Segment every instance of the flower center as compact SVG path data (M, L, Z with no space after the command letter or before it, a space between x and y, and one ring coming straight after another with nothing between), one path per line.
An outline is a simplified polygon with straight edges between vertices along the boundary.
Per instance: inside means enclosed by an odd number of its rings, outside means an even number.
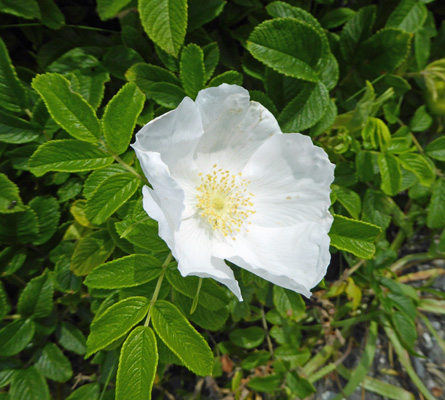
M253 204L250 199L255 195L247 192L247 187L250 182L242 178L242 172L237 175L230 174L229 170L216 169L217 165L215 164L211 173L204 175L200 172L201 184L197 186L197 206L200 210L200 216L206 219L211 226L213 230L218 230L225 236L231 235L233 240L235 240L234 234L241 231L241 227L249 216L255 213L251 208Z

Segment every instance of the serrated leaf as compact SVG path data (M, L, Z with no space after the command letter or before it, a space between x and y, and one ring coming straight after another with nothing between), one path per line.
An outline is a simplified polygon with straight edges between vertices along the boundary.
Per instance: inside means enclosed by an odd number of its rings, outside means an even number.
M37 239L32 243L35 245L40 245L48 241L53 235L56 231L59 223L60 215L59 204L55 198L50 196L44 197L37 196L30 201L29 205L35 212L38 219L38 223L39 235Z
M24 206L19 194L19 190L17 186L4 174L0 172L0 213L4 214L17 212L24 211Z
M73 374L73 371L70 362L57 345L53 343L47 343L41 352L35 364L36 369L44 376L47 378L57 382L65 382L71 378Z
M216 76L209 82L208 86L211 87L215 87L219 86L224 83L230 84L241 85L242 85L243 81L243 75L240 73L236 71L226 71Z
M132 0L97 0L97 9L99 16L102 20L106 20L114 17Z
M139 179L134 175L130 173L121 173L109 177L100 184L92 195L87 201L85 209L86 216L91 223L98 225L103 223L120 207L133 195L139 186Z
M106 230L98 230L91 233L79 240L76 245L74 252L71 258L71 264L70 269L75 275L80 276L86 275L94 268L106 261L114 249L114 243Z
M59 344L64 348L76 354L80 355L84 355L86 352L86 340L84 336L80 330L73 325L67 322L62 321L60 326L57 332L57 339Z
M128 171L124 167L119 164L115 163L110 165L103 168L98 169L92 172L87 178L84 183L83 188L83 195L87 200L91 197L99 185L103 183L106 179L113 175L119 174Z
M98 400L99 396L100 387L99 384L95 383L92 383L81 386L69 395L66 399L67 400Z
M126 334L129 330L146 316L150 302L146 297L129 297L114 304L102 313L99 317L94 319L91 325L91 332L87 340L87 353L85 358L87 358L96 352L104 348Z
M42 318L48 316L52 312L53 306L53 295L54 291L53 282L49 275L47 269L43 274L29 281L21 293L19 298L17 311L22 315L37 319L38 318Z
M52 73L47 73L34 78L31 84L34 89L40 94L52 118L64 129L72 136L77 139L89 142L96 142L100 136L101 132L100 124L92 107L84 100L80 94L73 92L70 88L70 82L60 74Z
M409 171L413 172L419 180L421 184L428 187L432 186L435 180L436 176L434 166L434 164L424 156L420 154L416 153L404 153L399 155L399 160L402 166Z
M150 90L150 85L157 82L163 82L170 83L174 85L179 86L180 83L177 77L171 72L161 67L154 65L143 63L137 63L132 66L126 73L126 77L130 82L134 82L145 94L149 94Z
M430 157L440 161L445 161L445 136L441 136L439 137L428 144L425 149L426 154Z
M363 259L371 259L375 252L375 246L374 244L381 231L380 228L374 225L360 221L356 221L339 215L334 215L334 221L329 234L331 241L331 245L337 249L347 251Z
M359 195L350 189L335 185L333 185L332 188L333 192L336 194L338 202L345 208L354 219L358 219L361 212L361 200Z
M187 31L190 32L200 28L203 25L213 20L223 11L226 1L222 0L207 0L203 2L199 0L188 0L188 22Z
M91 143L82 142L68 139L69 140L54 140L41 145L33 155L29 161L29 167L32 173L39 177L50 171L69 172L79 172L92 170L107 166L113 162L114 158Z
M375 76L377 73L392 72L403 63L408 56L410 48L411 38L410 34L401 30L393 28L384 28L376 33L369 39L363 43L358 52L358 56L361 60L361 65L368 71L372 71Z
M90 288L115 289L137 286L150 281L154 279L160 275L162 268L162 263L157 259L152 256L144 254L133 254L104 264L97 267L88 275L84 283Z
M21 319L8 324L0 330L0 356L6 357L15 355L21 352L28 344L32 339L34 335L35 330L35 326L34 322L30 319L25 320Z
M81 69L72 71L76 79L77 83L75 89L93 108L95 111L99 106L103 98L105 89L105 83L110 80L110 75L106 69L98 62L98 65L93 67L89 70Z
M11 214L3 214L0 219L0 242L5 243L13 243L18 242L26 244L32 242L37 239L39 231L38 230L38 220L35 212L29 207L25 207L24 211Z
M151 399L152 388L156 374L158 359L158 353L156 339L154 333L150 327L140 326L133 330L125 341L121 350L117 375L116 386L116 400L125 400L130 398L133 400L140 400Z
M219 57L220 57L218 44L216 42L212 42L202 47L204 55L205 75L205 81L208 81L211 77L219 61Z
M390 15L386 23L386 27L398 28L411 33L414 33L420 29L423 25L427 17L428 10L425 5L421 2L417 0L401 0L398 4L394 11Z
M177 107L186 95L182 88L171 83L163 82L157 82L150 85L149 89L148 94L155 102L164 107L172 109Z
M186 367L196 374L202 376L210 375L213 368L213 353L205 340L190 324L178 309L172 304L163 300L158 300L154 305L151 311L153 326L156 332L169 349L183 362Z
M323 83L311 83L307 82L303 87L301 92L291 101L287 105L282 111L278 117L278 121L284 132L300 132L305 129L312 127L321 119L329 101L328 91Z
M119 92L110 100L105 109L104 114L101 120L106 141L112 151L119 155L127 150L132 137L137 118L142 110L145 101L145 97L137 87L135 83L129 82L121 88Z
M186 94L194 100L199 91L204 88L205 77L204 52L198 45L192 43L183 48L181 53L180 64L180 76L181 82Z
M427 221L428 227L433 228L440 228L445 226L445 181L442 179L438 179L434 186L432 195L428 210Z
M19 112L26 107L27 99L25 90L18 77L10 58L6 47L2 39L0 37L0 85L1 89L0 94L0 106L13 112ZM2 4L3 0L0 4L0 9L4 12L8 12L7 9L14 9L14 3L9 6ZM28 0L31 4L35 3L38 11L38 6L36 2ZM29 13L32 7L28 10L24 6L24 12L25 10ZM16 6L18 6L16 1Z
M18 400L50 400L50 396L48 386L46 381L42 375L38 371L35 367L31 366L26 369L18 370L14 375L11 383L11 387L9 393L11 399Z
M280 314L284 318L289 318L294 320L298 320L305 312L305 304L300 294L283 288L275 285L273 288L273 302L276 309Z
M35 140L39 137L41 133L39 127L33 123L6 113L0 111L0 142L14 144L20 144L27 143L31 142Z
M153 42L166 52L177 58L180 48L183 44L186 32L188 14L187 13L187 2L184 0L139 0L138 5L139 12L142 24L147 34Z
M400 167L398 162L395 156L391 154L387 153L380 153L377 160L379 167L381 178L381 188L383 192L391 196L398 194L401 190L402 178Z
M292 77L314 82L318 82L319 78L316 67L322 56L326 53L325 43L316 29L306 23L290 18L282 18L266 21L256 27L248 39L247 46L250 53L257 59L273 69L281 73ZM301 38L301 40L294 40L295 36Z
M251 349L259 347L265 339L265 332L262 328L255 326L243 329L236 329L232 331L229 335L231 342L240 347L248 349Z

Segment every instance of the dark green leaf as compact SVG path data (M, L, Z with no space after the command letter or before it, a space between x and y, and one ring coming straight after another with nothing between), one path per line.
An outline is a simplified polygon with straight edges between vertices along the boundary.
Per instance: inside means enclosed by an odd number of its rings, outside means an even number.
M428 129L431 125L433 121L432 117L428 114L427 110L425 105L421 105L416 111L409 124L409 128L414 132L422 132Z
M29 205L35 212L38 219L38 224L39 234L38 239L33 242L34 245L40 245L48 241L53 235L56 231L59 223L60 215L59 204L55 198L50 196L44 197L37 196L30 201Z
M427 17L427 13L428 11L425 5L421 2L417 0L401 0L398 4L394 11L392 12L387 21L386 26L389 27L398 28L411 33L414 33L420 29L423 25Z
M57 345L53 343L47 343L41 352L35 364L36 369L44 376L49 379L59 382L65 382L71 378L73 374L72 368L70 362Z
M176 108L186 95L186 94L180 87L171 83L161 82L151 84L149 88L148 95L156 102L162 106L166 107L171 109Z
M42 318L47 316L52 312L53 306L53 295L54 291L53 282L47 270L42 275L29 281L20 295L18 303L18 312L25 316L29 316L33 318Z
M402 177L400 167L396 157L391 154L387 153L383 153L378 155L378 162L381 178L381 188L383 192L391 196L398 194L401 189Z
M9 393L11 399L18 400L50 400L50 396L48 386L45 380L35 367L31 366L26 369L20 370L14 374Z
M248 387L256 391L261 392L270 393L278 390L282 380L281 376L277 374L272 375L264 376L256 376L252 378L248 381Z
M17 144L21 144L31 142L37 139L41 134L38 126L30 122L12 115L4 113L0 111L0 142L6 143Z
M226 1L222 0L207 0L203 2L199 0L188 0L188 24L187 28L188 32L190 32L199 28L203 25L213 20L223 11Z
M293 320L298 320L304 315L306 307L301 295L297 293L283 288L278 286L273 286L273 302L277 311L278 311L283 318L289 318Z
M34 335L35 330L35 326L34 322L30 319L25 320L21 319L8 324L0 330L0 356L6 357L15 355L21 352L28 344L32 339Z
M441 136L439 137L428 144L425 149L427 155L437 160L441 161L445 161L445 136Z
M194 100L199 91L204 88L205 79L205 75L204 54L202 49L195 44L192 43L183 48L181 53L180 66L180 76L181 82L186 94Z
M55 3L54 0L39 0L39 4L41 12L41 19L44 25L52 29L60 29L65 23L65 19L64 15L59 8Z
M231 341L236 345L243 348L250 349L256 348L261 345L265 338L265 330L257 326L253 326L248 328L242 329L236 329L230 332L229 336Z
M0 213L4 214L20 212L25 210L24 206L19 194L19 190L17 186L4 174L0 172Z
M84 355L86 352L86 340L84 336L80 330L73 325L67 322L62 322L57 332L57 338L60 345L66 349L76 354L80 355Z
M434 186L432 195L428 210L427 221L428 227L433 228L441 228L445 226L445 180L441 179L438 179Z
M412 349L414 345L417 338L417 334L416 327L413 320L409 317L403 313L398 312L394 312L391 316L394 327L399 336L400 339L404 346L409 349Z
M99 15L102 20L106 20L114 17L132 0L97 0L97 10Z
M227 71L217 76L216 76L209 82L208 86L211 87L216 87L224 83L231 84L242 85L243 81L243 75L238 72L234 71Z
M92 383L81 386L69 395L66 399L67 400L98 400L99 396L100 387L99 384L95 383Z

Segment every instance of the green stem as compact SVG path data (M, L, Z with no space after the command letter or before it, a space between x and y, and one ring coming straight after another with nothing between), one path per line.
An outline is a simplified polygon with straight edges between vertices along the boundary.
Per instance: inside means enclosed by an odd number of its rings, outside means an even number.
M157 282L152 298L150 302L149 309L147 313L147 317L144 325L146 328L149 324L151 316L151 311L153 306L157 300L159 293L165 274L166 269L173 257L171 252L170 252L163 264L161 268L162 268L162 270Z
M390 249L396 252L399 250L404 241L406 237L406 233L401 229L400 229L397 234L390 246Z

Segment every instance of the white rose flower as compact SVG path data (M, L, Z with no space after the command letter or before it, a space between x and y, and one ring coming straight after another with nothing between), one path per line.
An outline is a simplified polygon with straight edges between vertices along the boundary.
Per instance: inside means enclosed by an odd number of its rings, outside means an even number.
M314 145L309 137L298 133L283 135L274 116L263 105L250 100L248 91L239 86L224 84L200 91L195 102L186 97L177 108L151 121L137 133L134 148L143 170L153 188L143 187L143 206L150 217L158 221L160 237L166 242L178 263L178 268L183 276L193 275L205 278L210 277L225 285L242 301L241 291L232 271L225 259L275 284L310 297L310 290L324 277L330 259L328 235L333 219L328 210L330 203L330 186L334 177L334 166L323 149Z

